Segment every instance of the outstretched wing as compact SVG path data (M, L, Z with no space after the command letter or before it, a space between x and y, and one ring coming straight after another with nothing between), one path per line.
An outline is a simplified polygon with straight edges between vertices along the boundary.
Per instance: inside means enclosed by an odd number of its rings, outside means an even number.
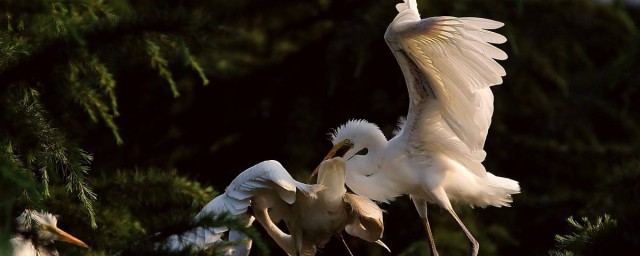
M300 191L312 197L315 197L315 193L318 189L317 186L302 183L295 180L291 176L281 164L274 160L269 160L254 165L237 176L225 190L225 192L208 203L196 217L197 219L204 215L212 213L218 213L227 212L233 215L245 213L247 209L251 204L253 198L257 196L263 197L276 198L280 199L288 204L292 204L295 200L297 191Z
M486 30L500 28L504 23L486 19L470 17L463 18L451 17L436 17L421 19L414 0L396 5L399 13L386 31L385 38L400 66L405 77L410 97L410 105L406 125L412 127L403 131L416 133L420 136L435 132L440 134L441 146L458 153L463 153L478 161L483 161L485 154L483 148L493 113L493 95L489 87L502 83L502 76L506 75L504 68L495 61L507 59L506 53L492 45L506 42L506 38L499 34Z
M167 249L173 251L180 251L188 247L192 247L196 249L203 250L209 245L221 241L224 233L228 231L228 228L224 227L214 227L210 228L204 227L196 227L181 234L175 234L168 237L162 244L158 244L157 247L163 249Z
M273 160L269 160L257 164L239 174L230 184L226 189L224 193L218 196L211 201L196 215L195 219L198 220L204 217L224 213L228 213L232 215L244 218L249 218L246 225L251 225L253 218L245 214L248 208L252 203L259 202L266 208L277 207L282 205L291 204L295 201L297 192L299 191L313 198L322 187L320 186L304 184L294 180L282 165L278 162ZM201 249L205 248L210 244L220 240L223 233L229 230L225 227L219 227L215 228L197 228L189 233L181 236L169 239L170 247L175 250L179 250L187 246L193 246ZM277 209L277 211L283 211L283 209Z

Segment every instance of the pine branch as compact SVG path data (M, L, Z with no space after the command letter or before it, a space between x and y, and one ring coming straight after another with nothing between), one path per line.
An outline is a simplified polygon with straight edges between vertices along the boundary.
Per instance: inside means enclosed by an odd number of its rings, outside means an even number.
M13 63L19 62L24 58L28 58L31 51L30 45L28 44L26 39L22 37L16 35L10 31L8 32L2 31L0 34L0 70L1 70Z
M5 163L12 167L13 169L25 172L27 172L25 165L22 161L18 155L16 155L14 148L11 141L9 140L3 140L0 144L0 159L2 159L4 164Z
M152 41L150 37L145 40L146 44L146 51L150 58L152 68L157 69L160 76L164 78L169 84L172 91L174 97L179 97L179 93L175 81L173 80L171 71L169 71L168 66L168 61L164 58L160 52L160 47L156 43Z
M27 51L28 57L14 58L15 61L9 61L4 65L0 65L0 80L6 85L23 80L27 77L43 77L55 63L66 63L71 55L65 52L60 52L59 49L77 49L85 45L90 53L105 45L120 44L130 38L136 38L143 34L152 33L182 36L204 32L213 32L210 24L211 18L196 19L190 18L187 13L182 15L134 16L118 17L115 21L103 23L91 23L81 30L77 30L75 38L83 38L79 41L65 37L45 39L37 43L31 42L30 48L22 47L23 51ZM3 85L0 89L0 94L4 93L7 87Z
M37 188L36 179L32 173L25 170L22 165L23 164L19 157L12 152L11 143L5 143L4 140L0 146L0 233L0 255L10 255L10 235L14 232L13 228L14 226L15 216L20 214L15 212L16 206L33 208L42 199Z
M170 236L174 234L181 234L195 227L212 227L227 226L244 233L252 239L258 249L263 247L259 234L251 227L245 227L241 221L226 215L214 216L194 222L194 216L217 194L212 187L204 186L193 180L181 175L174 170L163 170L153 169L145 170L135 169L101 173L101 175L93 178L95 191L101 195L101 199L96 202L96 208L101 209L96 214L101 229L89 231L81 228L71 231L79 237L86 238L85 243L92 245L92 252L98 254L102 253L111 255L115 252L121 252L121 255L204 255L212 251L204 251L192 252L187 250L180 252L173 252L162 250L158 246ZM59 186L53 186L52 191L56 208L50 210L59 213L63 213L70 219L82 218L72 214L77 211L63 202L68 199L62 196ZM213 246L216 250L221 248L228 243L223 243ZM105 240L106 235L112 239Z
M613 219L607 214L597 218L595 223L592 223L587 217L583 217L580 221L575 220L572 216L567 219L567 221L574 232L568 235L556 235L555 238L558 248L549 252L550 256L565 256L582 255L584 251L590 251L589 247L598 236L600 236L617 225L617 221Z
M93 202L97 200L97 195L93 192L91 188L87 182L86 176L89 170L88 164L93 160L91 156L84 151L80 151L79 155L83 158L75 164L71 163L68 166L69 169L67 169L69 173L66 177L67 182L66 186L69 193L77 192L80 200L84 205L86 209L89 213L92 228L97 228L95 217L95 213L93 207Z
M123 141L119 133L119 130L115 122L114 117L118 115L117 106L117 100L115 94L115 82L105 66L97 60L96 56L88 56L85 52L85 58L77 62L71 60L69 68L69 83L71 87L71 95L76 102L82 106L94 122L99 121L96 115L96 111L105 123L111 130L117 144L121 145ZM106 104L103 100L101 94L94 88L91 87L95 80L105 91L111 101L111 105ZM87 79L80 79L84 77Z
M150 33L184 35L210 29L208 19L193 18L189 15L136 16L135 12L119 10L117 16L110 4L104 1L82 0L74 1L53 0L24 4L12 1L6 14L6 25L9 30L0 33L0 95L8 95L13 91L25 91L23 99L11 98L6 104L11 114L5 119L11 122L19 121L6 131L4 127L0 130L9 142L14 141L20 146L24 156L8 155L15 169L23 169L34 176L42 186L41 191L45 197L50 196L49 184L61 180L66 181L67 191L76 193L89 213L92 226L96 227L92 203L97 198L85 181L91 156L69 143L59 131L51 125L51 121L40 101L35 88L45 86L53 88L70 88L63 94L68 95L85 110L93 121L103 120L111 130L118 144L123 144L114 118L119 115L115 86L115 79L107 64L100 60L100 49L106 46L119 45L123 42L138 42L142 39L152 59L151 67L158 70L161 76L170 83L174 96L178 95L177 87L169 69L169 61L162 56L160 47L145 35ZM60 81L58 77L61 70L66 72L68 83L64 83L67 87L53 87ZM204 77L202 69L193 57L189 63ZM69 63L69 69L56 68L60 63ZM24 104L11 106L16 101Z
M189 48L184 41L185 40L180 40L179 43L182 54L185 59L186 62L197 72L202 81L203 85L208 85L210 81L207 78L203 68L201 66L197 60L196 57L191 54Z
M113 76L109 71L105 64L101 62L96 55L91 55L90 58L89 63L95 73L98 77L98 81L101 86L106 92L111 102L111 111L113 112L113 116L115 117L119 116L118 107L116 96L115 92L116 82L113 77Z
M9 97L10 101L4 104L15 103L10 108L9 113L21 117L16 119L11 123L24 137L36 139L31 144L24 143L25 147L20 149L26 152L26 156L23 161L13 153L13 148L5 148L3 155L13 163L15 170L37 170L37 176L43 187L41 193L46 197L50 196L49 187L52 171L70 181L68 184L70 193L77 192L80 200L88 211L92 227L96 227L95 216L91 203L97 199L86 182L85 175L89 168L88 166L91 161L91 157L80 149L70 144L58 130L51 125L46 116L47 114L39 100L39 93L31 88L30 90L22 90Z

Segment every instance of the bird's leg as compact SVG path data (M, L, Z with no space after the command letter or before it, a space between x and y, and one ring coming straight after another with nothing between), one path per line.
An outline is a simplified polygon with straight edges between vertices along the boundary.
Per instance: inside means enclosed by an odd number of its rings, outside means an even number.
M294 225L295 229L295 233L293 230L292 233L293 239L295 244L296 256L302 256L303 254L303 232L302 225Z
M336 235L339 239L340 239L347 250L350 256L354 256L345 240L344 239L344 238L341 232Z
M427 217L425 216L426 217L422 218L423 222L427 235L431 253L432 256L438 256L438 253L435 245L435 241L433 237L429 222Z
M412 200L423 222L423 224L427 234L427 238L429 245L431 256L439 256L436 247L435 243L428 219L427 214L427 204L425 200L412 197Z
M479 244L471 234L457 215L453 209L448 209L449 212L454 218L458 224L462 229L469 241L470 241L471 247L468 254L470 256L477 256L479 251Z

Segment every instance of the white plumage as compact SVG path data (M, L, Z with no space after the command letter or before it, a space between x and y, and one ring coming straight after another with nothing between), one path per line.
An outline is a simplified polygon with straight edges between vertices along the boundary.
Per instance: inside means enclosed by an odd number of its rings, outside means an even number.
M500 28L503 23L481 18L434 17L425 19L420 18L415 0L406 1L395 6L399 13L388 27L384 37L402 70L410 97L408 113L396 135L389 142L377 126L364 120L352 120L336 129L331 137L334 146L325 159L331 158L337 151L348 150L343 156L348 159L346 185L356 193L378 201L386 202L399 195L410 194L427 230L432 255L437 255L427 218L426 202L436 203L448 211L456 220L471 243L470 255L477 255L479 246L455 213L450 202L455 201L473 206L508 206L512 201L511 194L520 193L519 183L510 179L496 176L486 171L482 163L487 155L483 149L493 114L493 96L490 87L501 83L506 72L495 60L507 59L506 53L492 45L506 42L505 36L486 30ZM357 155L363 148L368 150L366 155Z
M326 244L333 235L339 235L343 229L350 234L371 242L382 244L379 240L383 231L381 210L375 203L363 197L346 193L345 184L345 165L343 159L337 158L321 164L318 184L307 184L295 181L279 162L271 160L262 162L244 171L233 180L223 193L207 204L195 218L198 219L212 214L229 213L246 221L246 225L251 225L256 219L279 246L289 255L314 255L317 247ZM193 246L199 249L205 249L222 238L223 233L229 231L225 226L216 228L199 228L181 236L175 235L170 237L167 244L171 249L178 250L188 246ZM226 250L226 255L248 255L251 247L251 241L241 233L231 230L229 241L246 241ZM283 231L275 224L281 221L285 223L289 233Z
M16 228L17 234L11 239L12 251L12 256L55 256L59 255L54 245L54 241L61 241L73 244L80 247L89 248L86 244L80 240L57 228L57 217L50 213L46 212L38 211L27 209L16 219Z

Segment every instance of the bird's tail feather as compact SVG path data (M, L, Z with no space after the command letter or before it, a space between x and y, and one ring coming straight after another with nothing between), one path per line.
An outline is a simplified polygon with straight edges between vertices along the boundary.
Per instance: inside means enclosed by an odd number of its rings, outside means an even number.
M520 187L518 182L514 180L502 177L496 176L491 173L487 172L487 190L486 196L484 200L487 204L485 205L491 205L496 207L500 207L504 206L509 207L511 202L513 201L511 195L520 193ZM482 203L479 205L483 207Z

